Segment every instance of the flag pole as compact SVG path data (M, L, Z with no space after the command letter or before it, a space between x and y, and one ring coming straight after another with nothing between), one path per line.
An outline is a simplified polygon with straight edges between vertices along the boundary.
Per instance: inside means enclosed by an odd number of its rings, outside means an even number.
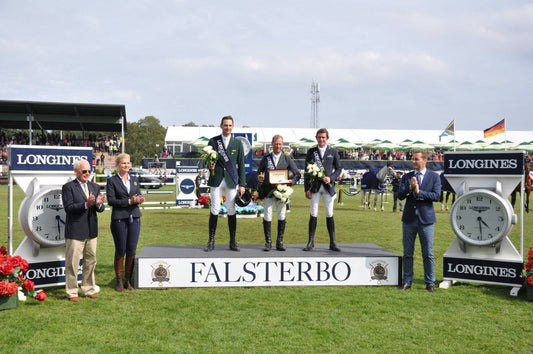
M456 135L455 120L455 116L453 120L454 124L454 133L453 137L454 143L454 152L456 152L456 148L457 144L456 144L457 142L456 137L455 133Z
M505 119L504 117L504 137L505 151L507 151L507 138L506 134L507 130Z

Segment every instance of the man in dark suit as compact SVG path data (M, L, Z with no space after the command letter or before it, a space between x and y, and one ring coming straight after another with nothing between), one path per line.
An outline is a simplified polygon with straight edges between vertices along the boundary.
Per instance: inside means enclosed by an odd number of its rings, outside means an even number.
M311 251L314 247L314 240L317 223L318 210L321 197L325 205L326 222L330 240L330 250L336 251L340 251L335 242L335 225L333 215L333 208L336 195L335 188L335 182L341 173L342 169L339 155L336 149L330 147L326 144L329 137L328 129L322 128L317 131L316 138L318 146L309 149L306 156L306 160L304 184L306 197L311 200L310 207L310 216L308 228L309 232L309 239L304 251ZM321 180L312 178L307 172L309 164L316 164L320 169L325 171L325 175Z
M425 168L428 156L426 151L415 151L412 156L412 160L414 171L405 174L400 181L398 196L400 200L406 200L402 216L403 250L403 283L400 289L405 290L410 289L414 277L413 268L413 258L416 236L418 233L420 242L423 259L424 271L424 278L426 285L426 289L430 292L435 292L435 279L433 249L434 229L434 225L436 218L433 202L438 202L440 198L441 188L440 178L438 174Z
M270 251L272 246L271 233L271 226L274 204L276 205L278 225L277 232L276 249L282 252L286 250L283 244L283 240L286 223L286 211L287 203L281 201L270 195L273 189L277 187L276 185L271 185L268 170L287 170L287 177L291 180L291 184L296 184L300 177L300 172L291 157L283 153L283 137L280 135L275 135L272 139L272 145L273 151L269 154L264 156L259 165L257 178L258 182L262 184L259 190L259 198L264 200L264 209L263 226L265 238L265 251Z
M96 212L102 212L105 208L105 196L101 194L99 185L89 181L91 172L89 163L85 160L79 160L74 163L74 171L76 179L66 183L62 188L62 201L66 213L65 230L66 248L65 263L66 292L70 301L79 302L78 291L78 270L81 257L83 256L83 267L81 289L81 295L94 299L98 298L94 274L96 263L98 225Z
M225 192L226 199L224 203L227 210L230 239L229 248L234 251L239 251L238 245L236 241L236 220L235 199L238 193L244 195L246 182L245 171L245 161L244 150L241 142L235 139L231 134L234 126L234 122L232 116L226 116L222 118L220 126L223 133L210 139L208 144L218 153L218 159L215 164L208 166L210 172L208 182L210 188L211 204L209 223L209 241L204 251L209 252L214 249L215 236L223 192Z

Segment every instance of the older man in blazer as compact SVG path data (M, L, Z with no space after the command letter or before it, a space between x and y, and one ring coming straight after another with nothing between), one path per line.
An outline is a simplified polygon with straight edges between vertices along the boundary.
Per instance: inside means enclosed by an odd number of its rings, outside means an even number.
M313 179L306 173L304 176L304 184L306 197L311 200L310 211L310 216L308 229L309 233L309 239L304 251L311 251L314 247L314 240L317 223L318 210L321 197L325 205L326 222L330 240L329 248L333 251L340 251L336 244L335 237L335 225L333 215L333 208L336 195L335 188L335 182L343 170L340 163L340 158L337 150L327 145L329 134L326 128L320 128L316 134L316 138L318 145L308 150L306 157L306 172L309 165L313 163L326 172L322 180Z
M300 177L300 172L296 165L290 156L285 155L282 150L283 148L283 137L280 135L275 135L272 139L272 152L264 156L260 163L257 171L258 173L257 179L259 183L262 183L259 189L259 198L264 199L264 209L263 226L265 238L265 251L270 251L272 247L271 232L271 226L273 214L273 208L276 204L277 216L277 232L276 249L282 252L286 250L283 244L283 240L286 223L286 208L287 204L276 199L270 195L271 191L277 186L270 184L269 174L268 171L277 169L284 170L288 170L287 174L292 184L296 184Z
M98 298L94 274L96 263L96 256L98 227L97 212L102 212L105 208L105 196L101 194L99 185L89 181L91 171L89 162L85 160L79 160L74 163L74 172L77 178L62 185L62 201L66 213L65 230L66 248L65 263L66 292L70 301L79 302L78 291L78 270L81 257L83 256L83 267L81 289L81 295L94 299Z
M438 174L426 168L428 156L426 151L415 151L412 156L412 161L414 170L405 174L401 179L398 194L400 200L406 200L402 216L403 250L403 283L399 289L406 290L411 288L414 275L413 272L413 256L416 236L418 233L420 242L423 259L424 273L424 278L426 285L426 289L430 292L435 292L435 279L433 250L434 226L436 219L433 203L439 201L441 190L441 182Z
M234 122L232 116L226 116L221 119L220 127L223 133L210 139L208 144L218 153L218 159L216 163L208 166L210 172L208 182L210 188L211 204L209 223L209 239L205 251L209 252L214 249L216 228L223 194L225 192L226 199L224 204L227 210L230 239L229 248L234 251L239 251L238 245L236 241L236 219L235 200L238 192L241 196L245 191L246 180L245 173L245 161L244 150L241 142L232 136L232 131L234 126Z

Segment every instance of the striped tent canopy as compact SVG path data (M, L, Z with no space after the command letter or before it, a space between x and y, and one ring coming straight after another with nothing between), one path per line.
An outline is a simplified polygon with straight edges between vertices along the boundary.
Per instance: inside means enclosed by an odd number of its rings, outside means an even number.
M191 145L198 148L202 148L208 145L209 140L207 137L203 136L202 136L198 138L192 141L191 141L190 145Z

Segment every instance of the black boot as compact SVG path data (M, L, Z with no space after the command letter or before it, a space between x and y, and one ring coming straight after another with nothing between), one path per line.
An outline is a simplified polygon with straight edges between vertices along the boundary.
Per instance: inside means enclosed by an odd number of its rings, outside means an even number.
M309 235L309 239L307 244L305 248L302 250L306 251L311 251L314 247L314 240L317 223L317 217L310 216L308 228Z
M232 251L240 251L238 247L238 245L236 241L236 215L228 215L228 224L230 237L230 241L229 246Z
M334 218L332 217L327 217L326 220L330 241L330 247L329 245L330 250L338 252L340 252L340 250L337 246L335 240L335 227Z
M271 232L271 221L269 221L263 220L263 226L265 238L265 246L264 251L270 251L272 247Z
M286 224L286 220L278 220L278 229L276 245L276 249L279 251L285 251L286 249L283 244L283 240L285 229Z
M204 250L205 252L209 252L213 250L215 245L215 235L217 226L218 216L211 213L210 212L209 223L209 239L207 245Z

